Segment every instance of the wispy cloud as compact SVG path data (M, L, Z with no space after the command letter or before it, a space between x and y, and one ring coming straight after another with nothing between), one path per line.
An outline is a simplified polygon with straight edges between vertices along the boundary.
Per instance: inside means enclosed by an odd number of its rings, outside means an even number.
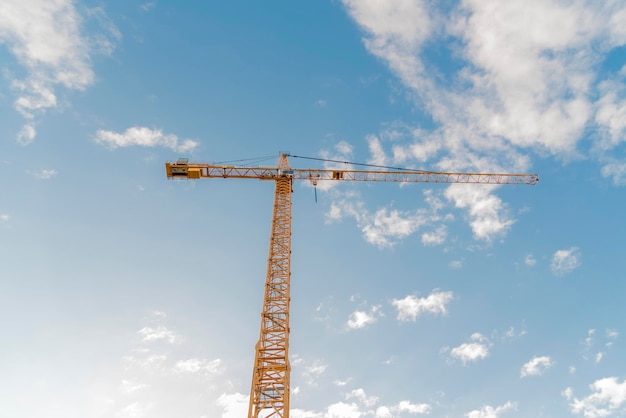
M474 410L465 414L466 418L498 418L505 412L516 409L518 405L514 402L508 401L503 405L495 407L488 405L484 406L478 410Z
M157 146L167 148L177 152L189 152L196 148L199 144L198 142L190 139L179 139L175 134L165 134L159 129L152 129L145 127L132 127L127 129L122 133L104 130L97 130L95 137L95 141L112 149L120 147L138 146L147 147L155 147Z
M582 343L582 357L586 360L592 360L597 364L601 362L610 351L614 344L614 340L618 338L619 332L613 329L606 329L604 334L600 334L594 329L588 329L587 336Z
M572 247L572 248L564 250L560 250L556 251L552 258L551 267L551 271L557 276L562 276L566 275L570 273L582 265L581 260L580 262L581 254L580 249L576 247Z
M155 341L162 340L166 341L172 344L177 343L181 341L181 337L179 336L173 331L163 326L159 326L155 328L145 327L139 330L138 333L142 338L142 341L147 342L151 342Z
M452 185L446 190L445 194L448 199L453 202L456 207L467 210L469 217L469 223L472 229L475 238L489 242L496 238L504 235L514 223L503 201L498 197L490 193L494 190L494 186L474 185L464 185Z
M532 267L536 265L536 260L532 254L528 254L524 259L524 264L527 266Z
M228 410L227 405L236 405L232 382L225 376L226 368L221 359L210 359L199 356L193 357L188 356L191 347L187 346L183 337L176 331L162 324L166 317L164 312L154 311L146 320L150 323L158 322L162 325L141 328L139 334L142 338L132 340L131 347L123 358L120 370L113 368L107 370L107 376L113 377L113 382L108 389L104 381L98 381L97 396L108 400L91 415L125 418L155 417L170 416L173 411L182 416L219 416L223 412ZM244 416L247 411L247 397L243 397L245 401ZM168 344L158 344L159 340Z
M291 362L292 365L298 365L304 379L308 385L313 386L317 386L320 378L325 372L329 366L326 363L319 359L317 359L311 362L306 361L302 358L296 355L294 355Z
M459 269L463 267L463 261L462 259L460 260L454 260L449 263L449 267L453 269Z
M20 79L8 73L12 89L16 95L14 107L26 119L26 123L17 136L17 141L25 145L33 141L36 136L36 116L58 106L56 88L63 87L72 90L84 90L93 83L95 77L91 65L91 56L95 53L110 53L121 34L108 20L102 9L86 9L86 14L82 17L72 0L61 0L52 2L45 0L34 0L27 2L16 0L5 0L0 3L0 43L6 43L19 64L26 69L26 78ZM95 18L100 24L102 32L91 38L87 37L82 30L83 20ZM108 45L107 49L100 48L105 40Z
M426 225L434 225L447 219L438 213L441 208L441 201L433 196L427 189L424 193L426 203L430 206L411 211L407 210L401 210L390 207L383 207L372 213L361 199L358 193L351 191L342 194L332 203L329 211L326 216L328 222L339 222L345 217L350 217L356 220L358 226L361 230L366 241L380 248L391 248L400 240L413 234ZM445 227L439 226L423 241L426 246L445 239Z
M145 12L147 12L151 10L156 6L156 2L152 1L148 2L146 2L141 4L140 7L141 10Z
M440 245L444 243L447 235L447 228L445 225L441 225L431 232L427 232L422 234L422 244L432 246Z
M451 302L453 298L453 293L450 291L441 291L436 289L427 296L428 297L420 298L415 295L409 295L401 299L396 299L392 300L392 305L398 310L397 319L401 321L415 321L417 317L424 313L440 314L445 315L447 312L447 304Z
M614 151L624 143L626 126L626 94L623 82L624 71L599 71L600 64L608 54L626 43L626 4L619 2L545 2L478 0L459 2L451 12L446 3L419 1L366 2L355 0L342 0L349 15L363 30L363 42L366 49L385 63L436 124L432 129L407 126L402 137L376 147L375 154L382 155L385 147L391 147L395 162L426 164L444 171L523 172L532 166L532 156L551 156L561 159L579 158L584 153L578 146L584 137L590 139L593 145L587 156L604 165L601 172L618 184L625 184L626 161ZM450 186L446 195L454 205L466 211L476 239L489 241L505 235L515 222L504 203L493 194L495 189ZM439 53L448 54L456 65L441 64L429 58L435 44Z
M625 412L626 402L626 380L620 383L617 377L609 377L597 380L589 386L592 393L586 397L579 399L574 397L572 389L568 387L561 393L570 403L570 409L573 414L582 415L586 418L599 418L612 416L616 414L620 415Z
M359 418L372 415L377 418L391 418L399 416L406 413L415 415L420 414L429 415L432 410L432 406L425 403L415 403L408 400L401 401L396 404L386 405L378 405L380 401L379 397L373 395L369 395L361 388L353 390L346 395L346 402L342 401L336 402L329 405L321 412L299 409L292 409L290 415L294 418Z
M554 364L553 360L548 356L536 356L529 361L523 365L520 371L520 377L524 378L530 376L539 376L543 374L545 370L553 366Z
M39 169L41 170L27 171L27 172L35 177L40 179L43 180L47 180L59 173L56 170L52 169Z
M450 354L452 357L462 361L464 365L470 362L481 360L489 356L490 341L480 333L473 333L470 338L471 341L460 345L451 349ZM447 349L443 350L447 352Z
M375 396L367 395L362 387L351 391L346 397L346 399L356 398L363 404L368 407L374 406L379 400L379 398Z
M380 140L374 135L369 135L366 139L368 143L369 150L371 155L371 157L368 161L369 164L380 165L387 165L387 157L381 144Z
M210 360L199 358L192 358L185 360L180 360L175 364L174 369L176 372L183 373L191 373L214 374L221 374L223 371L222 366L222 362L220 359Z
M380 309L380 305L374 306L369 311L363 311L357 310L350 314L349 318L346 325L349 329L360 329L374 323L378 318L381 314Z
M249 401L249 396L244 395L239 393L234 393L230 394L224 393L217 399L217 405L223 408L222 418L238 418L247 415L248 411Z
M619 333L617 330L613 329L607 329L606 332L607 337L612 338L618 338L619 334Z
M428 415L432 410L432 406L425 403L415 404L408 401L402 401L397 404L390 406L381 406L376 409L375 414L375 418L392 418L397 416L402 413L419 414L423 414Z
M601 171L602 177L609 177L613 179L614 184L618 186L622 186L626 185L626 162L621 162L613 160L602 167Z

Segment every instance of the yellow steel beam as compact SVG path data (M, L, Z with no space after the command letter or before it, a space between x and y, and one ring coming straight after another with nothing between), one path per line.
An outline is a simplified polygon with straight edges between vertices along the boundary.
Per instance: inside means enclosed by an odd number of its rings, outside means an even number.
M292 177L286 175L276 178L275 195L266 281L259 340L256 347L248 416L250 418L289 418L290 385L289 342L290 273L292 205ZM289 169L286 155L281 157L279 168L285 170Z
M540 180L538 174L482 173L442 172L426 171L412 171L408 170L396 171L370 170L316 169L296 169L269 167L256 167L222 166L208 164L180 162L172 163L167 162L165 167L168 178L186 178L190 179L209 178L248 178L264 180L275 180L283 176L290 176L295 180L308 180L314 183L321 181L351 181L400 182L462 183L479 184L523 184L534 185Z

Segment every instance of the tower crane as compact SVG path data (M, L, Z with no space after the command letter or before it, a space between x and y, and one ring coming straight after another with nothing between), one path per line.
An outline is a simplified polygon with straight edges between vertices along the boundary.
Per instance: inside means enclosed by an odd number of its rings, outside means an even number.
M321 181L349 181L413 183L519 184L534 185L540 180L537 174L490 174L400 170L309 169L291 168L288 161L289 154L284 153L279 156L278 167L256 167L191 163L186 159L166 163L167 178L194 179L217 178L243 178L275 181L274 203L268 261L259 339L256 345L248 414L248 418L289 418L290 404L290 382L289 343L291 234L292 216L292 185L295 180L308 180L315 186Z

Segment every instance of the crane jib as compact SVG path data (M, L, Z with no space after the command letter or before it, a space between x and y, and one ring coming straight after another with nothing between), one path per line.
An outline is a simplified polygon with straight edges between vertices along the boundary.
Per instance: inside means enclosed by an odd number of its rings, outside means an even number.
M328 181L391 182L410 183L414 182L435 183L495 184L518 184L535 185L539 179L538 174L478 173L434 172L424 171L387 171L365 170L313 169L301 169L266 167L217 166L206 164L178 163L166 163L167 178L199 179L204 178L247 178L263 180L274 180L285 177L290 177L295 180L308 180L315 184L319 181Z

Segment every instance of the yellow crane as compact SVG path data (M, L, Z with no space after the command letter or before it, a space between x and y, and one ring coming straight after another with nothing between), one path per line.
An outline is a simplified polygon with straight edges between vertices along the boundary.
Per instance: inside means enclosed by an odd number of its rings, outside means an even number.
M307 169L291 168L288 161L289 154L280 154L277 167L255 167L191 163L186 159L166 163L167 178L195 179L208 178L246 178L272 181L276 182L268 262L259 339L256 345L248 418L288 418L290 409L290 381L289 344L291 232L292 218L292 187L294 180L308 180L315 186L321 181L366 181L408 183L412 182L486 184L518 184L535 185L539 179L538 174L487 174L420 171L398 169L389 171L383 170Z

